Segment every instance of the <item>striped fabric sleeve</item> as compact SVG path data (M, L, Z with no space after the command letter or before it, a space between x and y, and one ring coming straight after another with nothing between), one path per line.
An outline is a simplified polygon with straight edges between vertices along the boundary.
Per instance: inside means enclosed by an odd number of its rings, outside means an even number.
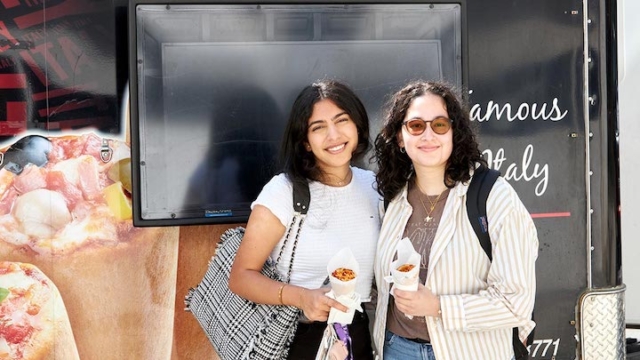
M531 314L535 299L536 282L535 275L535 262L537 257L538 245L536 229L529 214L511 186L503 180L497 183L489 198L487 205L488 218L493 248L493 260L490 266L486 285L476 293L456 295L440 295L444 329L462 331L478 331L510 327L531 327Z
M440 295L440 301L444 328L448 330L462 330L466 328L464 309L464 305L462 296L456 295Z

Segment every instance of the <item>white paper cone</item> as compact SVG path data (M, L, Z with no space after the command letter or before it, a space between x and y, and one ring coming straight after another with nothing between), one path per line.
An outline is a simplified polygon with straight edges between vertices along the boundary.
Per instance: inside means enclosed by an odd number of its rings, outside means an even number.
M349 296L355 292L359 271L359 265L353 254L349 248L343 248L330 260L327 266L331 287L336 296ZM344 268L353 270L357 276L353 280L347 281L342 281L331 275L337 268Z
M401 262L397 261L393 262L392 265L391 275L394 282L394 287L398 289L409 291L416 291L418 287L419 281L419 276L420 266L419 268L420 258L417 259L418 265L404 261ZM401 266L405 264L410 264L415 266L408 272L403 272L396 270Z
M421 254L416 252L409 238L403 238L398 244L396 248L397 255L397 259L391 263L390 270L393 283L395 288L408 291L416 291L420 280L419 277L421 257ZM403 265L413 265L413 268L407 272L402 272L397 269Z
M388 283L394 283L390 290L390 294L393 295L396 288L401 290L410 291L416 291L420 281L419 277L421 258L421 254L416 252L409 238L403 238L396 247L397 259L391 263L390 268L391 275L384 278ZM406 264L415 266L410 271L406 272L398 271L398 268ZM412 320L413 316L404 314L408 318Z
M361 297L356 291L347 296L336 296L334 292L331 291L325 295L336 300L348 308L348 312L343 312L335 308L331 308L327 322L330 324L335 323L339 323L345 325L351 324L356 310L363 312L360 301Z

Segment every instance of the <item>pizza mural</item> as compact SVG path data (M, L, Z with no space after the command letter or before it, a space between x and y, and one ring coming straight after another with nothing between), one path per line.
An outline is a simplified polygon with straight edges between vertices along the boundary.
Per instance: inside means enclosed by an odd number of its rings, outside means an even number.
M66 310L60 294L56 286L34 265L22 263L0 261L0 359L67 359L74 360L79 358L78 352Z
M182 340L174 335L175 328L193 339L194 324L180 320L183 295L177 293L180 227L134 228L131 219L131 197L130 150L125 128L122 104L126 74L116 69L116 15L118 4L108 1L76 0L0 0L0 359L165 359L186 358L177 349ZM211 354L210 346L203 335L197 344L205 350L191 349L191 354Z
M5 167L0 170L0 259L35 265L48 276L62 294L80 356L87 359L124 358L147 359L162 359L170 357L177 258L177 228L134 228L131 221L130 184L130 152L126 143L91 133L74 135L48 136L30 134L22 138L3 151Z

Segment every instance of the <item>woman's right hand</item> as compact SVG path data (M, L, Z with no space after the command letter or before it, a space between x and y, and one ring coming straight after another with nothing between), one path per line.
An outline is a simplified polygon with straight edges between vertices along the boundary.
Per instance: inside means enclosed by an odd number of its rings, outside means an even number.
M300 305L299 307L307 318L312 321L327 321L329 312L332 307L344 312L348 311L348 308L339 302L325 295L331 289L327 288L314 289L316 290L305 289L304 288L300 296Z

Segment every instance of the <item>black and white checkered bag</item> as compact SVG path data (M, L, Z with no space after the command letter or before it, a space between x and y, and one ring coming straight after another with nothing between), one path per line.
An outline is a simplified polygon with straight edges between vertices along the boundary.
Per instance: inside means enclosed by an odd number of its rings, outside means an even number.
M299 309L291 306L257 304L230 292L228 285L230 271L245 230L243 227L228 230L222 235L215 254L211 260L204 278L195 288L190 289L185 299L186 309L194 315L222 360L253 359L273 360L286 358L298 324ZM268 259L262 270L262 274L276 281L289 283L294 256L301 227L308 207L309 195L308 187L302 195L306 194L306 200L296 201L296 191L294 191L294 207L297 212L288 228L284 243L277 260ZM293 228L297 228L288 274L284 276L277 271L276 267L286 246ZM298 212L299 207L304 212Z

